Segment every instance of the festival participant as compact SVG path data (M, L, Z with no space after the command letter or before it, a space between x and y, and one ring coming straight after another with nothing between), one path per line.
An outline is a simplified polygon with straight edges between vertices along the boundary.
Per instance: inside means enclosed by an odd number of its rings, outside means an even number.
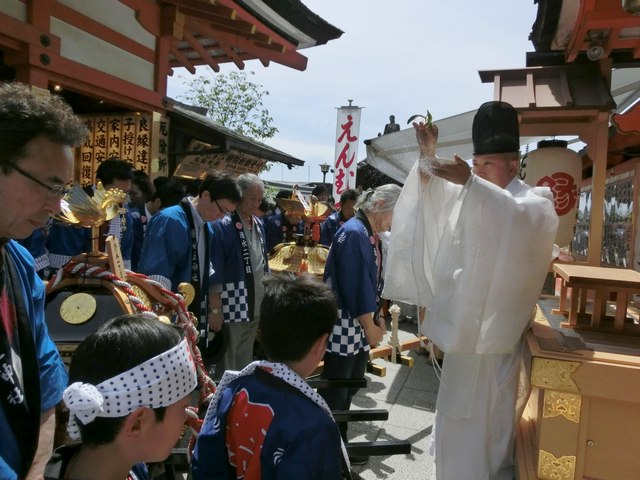
M44 92L36 92L21 84L0 84L0 250L0 479L11 479L41 476L52 449L55 424L54 407L61 399L67 380L66 371L55 346L49 337L44 317L44 284L35 274L33 257L13 239L25 239L36 229L43 227L48 218L60 211L60 201L73 177L73 155L70 147L82 144L87 134L84 124L60 98Z
M269 253L277 244L290 242L295 240L294 235L300 235L304 234L304 223L301 212L282 209L278 206L272 215L264 219L266 239L266 248ZM293 192L286 190L278 192L276 199L276 203L281 199L290 199Z
M386 184L362 193L356 205L356 215L338 230L330 247L323 277L337 295L338 313L324 358L323 377L327 379L359 379L364 377L370 347L380 342L386 330L384 318L378 315L382 280L381 275L382 261L381 248L378 233L390 230L393 218L395 205L401 190L398 185ZM353 396L359 389L331 388L319 390L332 410L349 410ZM342 439L347 440L347 425L341 424Z
M235 180L230 176L215 172L207 176L200 186L200 190L198 196L187 196L177 205L161 210L151 218L147 230L139 267L140 272L159 282L167 289L175 292L180 282L191 282L194 269L199 270L200 281L209 276L209 262L204 266L199 265L208 253L209 240L212 233L209 223L223 217L227 213L233 211L240 200L240 195ZM194 257L199 257L200 262L193 262ZM205 244L205 234L208 238Z
M69 411L68 433L72 439L81 439L81 443L57 448L47 467L46 478L111 480L132 479L141 480L150 478L144 462L160 462L166 459L182 433L187 416L185 410L190 405L191 394L197 385L196 369L190 348L179 327L165 324L153 317L139 314L120 316L109 321L79 345L73 355L69 373L71 383L64 392L63 400Z
M275 480L282 479L339 480L349 471L337 426L326 403L303 379L314 371L323 356L328 338L337 314L334 296L330 288L307 274L296 277L288 275L272 276L265 281L265 295L261 306L260 323L261 341L268 360L253 362L240 372L226 372L211 402L196 444L192 466L194 480L235 478Z
M149 178L146 172L142 170L135 170L129 192L129 202L125 205L132 221L128 226L132 231L131 268L133 271L137 271L141 252L148 220L151 216L146 205L151 201L155 194L155 189L153 183Z
M330 192L328 188L325 184L321 184L314 187L311 192L311 197L315 197L316 201L323 202L324 202L328 201Z
M359 195L358 191L351 189L347 189L341 194L340 201L340 210L327 217L321 224L321 228L320 243L326 246L330 246L336 232L343 224L355 215L355 205Z
M445 352L437 403L434 436L436 475L438 479L492 480L513 479L514 420L523 332L528 326L548 270L558 221L549 189L531 188L516 178L519 161L519 130L517 112L505 102L487 102L480 107L473 120L472 134L474 149L473 168L456 156L455 161L442 161L435 157L437 126L422 123L414 125L420 150L420 158L408 176L397 204L398 219L391 234L384 297L428 307L422 332Z
M254 213L255 216L258 217L259 221L264 225L264 219L267 218L273 214L275 207L275 202L267 197L264 197L260 204Z
M200 346L204 355L211 355L206 351L208 344L206 332L214 320L209 310L209 277L211 272L210 245L212 235L211 222L234 210L241 198L235 181L231 176L215 172L209 175L201 182L198 196L186 196L179 204L162 210L153 216L148 224L138 269L142 273L159 282L168 290L177 292L179 284L183 282L191 283L195 291L195 296L189 308L198 319L201 336Z
M54 219L50 226L47 239L47 247L49 254L49 264L54 271L62 267L74 256L81 253L87 253L91 251L91 229L73 226ZM133 176L133 167L127 161L115 158L110 158L100 163L96 172L96 183L101 182L105 190L118 189L128 193L131 188ZM100 246L102 250L107 236L112 235L120 240L120 247L125 267L130 269L134 235L133 234L131 214L125 209L123 214L115 216L109 223L102 224L100 231ZM89 187L90 195L95 187Z
M179 204L186 194L186 189L183 183L178 179L174 177L168 181L159 183L151 200L145 204L145 208L149 219L150 218L161 210Z
M235 211L212 224L213 236L211 244L211 259L214 272L209 280L211 285L210 316L214 332L222 329L223 338L227 341L226 350L216 366L215 377L220 378L225 370L240 370L253 361L254 344L258 327L260 306L264 291L262 280L268 271L268 265L264 227L254 214L263 199L264 193L264 183L256 174L243 174L238 177L237 182L242 198Z

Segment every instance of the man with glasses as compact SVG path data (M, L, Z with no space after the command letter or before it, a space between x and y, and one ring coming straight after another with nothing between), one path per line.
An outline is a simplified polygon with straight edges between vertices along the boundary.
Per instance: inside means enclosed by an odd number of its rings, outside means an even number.
M220 361L216 366L215 377L220 378L225 370L240 370L253 361L253 349L258 327L260 307L264 293L263 277L268 271L265 231L263 225L254 214L264 197L264 183L257 175L247 173L239 176L237 182L242 198L235 212L213 223L212 227L214 233L211 252L212 265L214 270L211 280L210 316L213 321L211 327L216 332L222 329L222 337L226 340L227 346Z
M59 97L33 91L29 87L18 84L0 84L0 212L0 478L12 479L41 476L52 449L55 424L54 406L60 401L67 382L66 372L55 346L49 337L44 319L44 285L35 274L33 257L14 240L28 238L35 229L42 228L49 217L60 211L60 200L72 178L73 158L71 147L82 144L87 134L84 124Z
M138 268L139 272L147 275L161 284L168 290L176 292L180 283L187 282L193 285L195 292L195 297L189 308L198 318L203 340L207 335L207 324L213 320L208 317L209 279L211 264L209 257L212 232L210 223L233 211L240 200L240 195L234 177L216 172L207 176L201 184L198 196L187 196L177 205L161 210L150 219L146 232ZM207 347L206 340L200 346Z

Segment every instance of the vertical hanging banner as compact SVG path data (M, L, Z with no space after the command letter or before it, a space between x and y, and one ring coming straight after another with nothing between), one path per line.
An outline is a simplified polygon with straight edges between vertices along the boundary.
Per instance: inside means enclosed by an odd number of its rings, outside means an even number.
M94 119L94 161L98 164L104 161L107 157L108 133L108 117L104 116L96 116Z
M92 118L86 118L85 116L84 121L88 131L87 138L80 148L80 155L79 178L80 182L83 187L93 184L94 149L94 122Z
M132 113L123 116L122 129L122 149L121 158L127 161L133 165L135 161L136 139L136 115Z
M335 206L339 207L339 199L341 194L348 189L355 188L356 184L357 158L357 154L359 139L359 132L361 111L361 107L351 105L352 100L349 100L349 105L338 108L337 117L336 142L334 161L333 196L337 201Z
M108 133L107 154L107 158L121 158L121 146L122 134L121 130L122 118L119 116L109 116L108 119Z
M152 118L152 130L151 137L153 140L151 144L151 166L150 170L152 174L163 175L168 175L168 151L169 125L169 118L159 113L154 112Z
M135 162L134 167L137 170L142 170L149 173L150 153L150 143L151 145L150 137L151 117L147 115L139 115L137 125Z

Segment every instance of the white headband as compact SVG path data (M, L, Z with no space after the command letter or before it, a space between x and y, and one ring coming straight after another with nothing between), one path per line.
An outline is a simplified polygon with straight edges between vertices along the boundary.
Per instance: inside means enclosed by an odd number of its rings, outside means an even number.
M192 392L197 384L196 369L187 340L183 339L180 344L130 369L95 386L91 384L76 382L65 389L63 396L64 403L70 411L69 420L67 429L72 439L80 438L76 417L85 425L91 422L97 417L117 418L125 416L142 406L156 408L169 406Z

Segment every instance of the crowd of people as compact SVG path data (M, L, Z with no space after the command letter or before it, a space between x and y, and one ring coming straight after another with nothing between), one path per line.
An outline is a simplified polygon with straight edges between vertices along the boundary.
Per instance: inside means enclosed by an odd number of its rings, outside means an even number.
M265 184L257 175L209 174L203 181L190 184L162 177L153 180L118 158L101 162L95 182L130 194L120 214L100 229L101 241L109 234L119 238L125 264L176 293L183 282L191 283L196 294L190 308L198 324L201 351L218 383L193 452L192 478L296 478L349 479L350 464L367 460L346 455L347 427L334 421L332 411L349 409L356 388L311 388L305 379L324 361L322 377L332 380L364 378L369 350L381 341L386 331L383 297L427 307L423 332L445 352L433 439L437 479L512 479L517 380L523 335L552 257L557 218L546 190L530 188L516 178L519 146L518 115L508 103L488 102L480 107L473 124L474 155L472 168L460 158L446 162L436 156L437 125L414 123L421 154L403 187L387 184L361 192L347 190L339 199L340 208L321 222L319 242L329 247L323 278L269 274L268 252L306 230L300 213L277 208L265 201ZM82 341L74 353L68 374L48 333L44 313L45 294L43 280L75 256L91 248L89 231L52 221L73 178L73 149L87 134L84 123L56 96L36 95L26 86L7 84L0 88L0 247L0 478L150 478L146 463L163 462L180 436L197 382L194 355L181 329L138 314L117 316ZM68 434L79 442L53 449L54 409L61 401L69 412ZM324 185L313 192L314 201L331 202ZM381 243L391 230L388 248Z

